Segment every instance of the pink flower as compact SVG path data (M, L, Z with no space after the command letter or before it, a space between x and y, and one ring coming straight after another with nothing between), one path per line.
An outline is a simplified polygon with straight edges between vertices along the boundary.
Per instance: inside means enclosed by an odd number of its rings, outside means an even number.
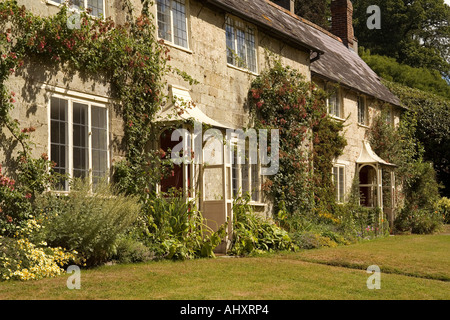
M32 197L31 193L27 193L25 196L26 199L30 199Z

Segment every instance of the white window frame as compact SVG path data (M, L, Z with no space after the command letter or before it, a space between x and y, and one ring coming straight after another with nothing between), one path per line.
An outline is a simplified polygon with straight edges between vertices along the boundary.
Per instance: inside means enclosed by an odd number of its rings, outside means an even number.
M182 50L191 53L190 46L189 18L190 15L189 10L189 0L185 0L185 16L186 38L186 47L179 45L175 44L174 37L174 26L173 11L172 4L174 0L170 0L171 4L170 5L170 21L171 33L170 31L171 38L170 40L159 37L159 32L158 9L158 5L157 0L155 1L156 7L156 16L155 14L156 20L157 34L158 40L162 40L167 44L171 46Z
M333 182L335 186L335 194L336 202L339 203L344 203L345 201L345 197L346 185L345 180L346 174L346 166L342 164L334 164L333 167L332 178L333 176ZM337 173L338 181L336 181L334 171L336 168L338 171ZM340 179L339 170L343 169L342 180L342 181ZM341 182L342 186L343 194L341 194Z
M249 72L256 75L258 74L258 35L256 27L236 17L227 14L225 17L225 31L226 49L226 53L227 65L240 70ZM228 62L228 50L232 48L228 48L226 34L227 36L226 28L229 20L232 24L234 35L234 47L237 48L238 46L238 40L236 34L236 29L240 29L245 35L245 39L244 43L245 49L245 53L246 57L244 62L246 66L240 66L238 62L236 63L232 63ZM253 50L254 54L254 70L250 69L248 65L248 46L247 48L248 40L248 31L251 30L253 34L254 40L254 46ZM241 24L245 29L245 30L236 27L236 24ZM235 52L232 54L236 55L239 53ZM236 58L232 60L235 62Z
M342 98L341 96L341 92L340 88L332 88L334 89L329 89L326 91L330 94L329 95L326 100L327 111L330 116L337 119L342 120L344 119L343 115L344 111ZM333 95L337 96L336 97L336 101L339 112L338 116L335 112L330 109L331 105L330 100Z
M386 119L385 119L387 124L393 125L394 122L393 117L393 108L390 106L389 105L386 109L387 115L386 114Z
M255 188L253 185L253 169L254 164L251 164L246 160L244 164L234 163L235 158L234 155L239 149L238 146L238 140L237 136L233 136L231 140L231 149L232 147L231 156L231 179L230 184L231 192L231 196L233 199L237 197L244 196L247 192L250 196L250 204L255 205L262 204L262 188L261 188L263 176L261 174L261 165L259 159L256 167L258 178L259 183ZM249 190L244 192L243 187L243 171L245 167L248 171L248 175L246 181ZM237 191L235 195L233 185L233 178L237 180ZM236 168L237 176L238 177L234 177L233 173ZM257 197L258 198L254 199L254 194L255 190L257 193ZM246 148L246 156L248 156L248 151ZM236 161L239 157L239 155L236 155Z
M358 95L357 102L357 115L358 119L357 120L359 125L366 126L368 125L368 119L369 121L368 114L369 116L368 111L367 100L366 96L362 95ZM364 117L363 122L359 121L362 119L360 119L361 101L363 101L364 107Z
M51 0L46 0L46 3L52 5L59 6L65 3L68 3L69 0L64 0L59 3L55 1ZM103 18L103 20L106 16L106 0L102 0L103 10L103 15L102 17L89 14L92 16L98 18ZM74 12L80 12L80 10L72 7L71 7L68 9ZM83 9L86 10L88 2L88 0L83 0L85 8Z
M83 104L88 106L87 116L88 130L88 144L87 148L88 152L88 173L89 181L93 182L92 147L92 133L91 112L92 106L105 108L106 114L106 164L106 177L109 182L110 176L109 177L110 168L110 142L109 111L108 105L104 101L108 99L100 97L93 96L94 99L85 99L91 95L82 94L83 97L52 92L48 96L47 114L48 122L48 158L52 159L51 150L51 98L53 97L65 100L67 100L67 118L66 122L67 124L65 142L66 140L66 159L65 168L69 178L73 177L73 104L74 102ZM66 180L63 192L67 192L71 190L68 182Z

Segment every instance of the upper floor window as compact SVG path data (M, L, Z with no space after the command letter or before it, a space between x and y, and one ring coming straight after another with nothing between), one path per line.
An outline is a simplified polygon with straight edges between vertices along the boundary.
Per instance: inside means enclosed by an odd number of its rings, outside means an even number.
M70 0L71 8L72 8L80 10L89 9L91 10L90 14L97 17L104 17L105 0ZM58 4L62 4L67 2L67 0L48 0L48 2L52 2Z
M228 16L226 18L226 35L227 57L227 62L231 65L238 67L247 69L253 72L257 72L256 52L255 31L254 29L243 22L239 21Z
M393 123L393 114L392 109L389 105L386 109L386 123L391 124Z
M54 168L55 172L77 178L87 178L95 184L102 178L106 176L109 170L109 162L108 115L108 111L105 105L80 100L58 95L53 95L50 100L50 159L57 164ZM69 186L67 181L60 181L59 190L68 190Z
M330 92L330 94L327 100L328 113L333 116L338 118L342 118L344 116L343 115L340 96L339 92L339 88L335 90Z
M367 121L368 119L367 115L366 98L363 96L359 96L358 99L358 123L363 125L367 125Z
M186 9L186 0L157 0L157 9L158 31L159 38L166 40L178 46L188 48L187 20Z

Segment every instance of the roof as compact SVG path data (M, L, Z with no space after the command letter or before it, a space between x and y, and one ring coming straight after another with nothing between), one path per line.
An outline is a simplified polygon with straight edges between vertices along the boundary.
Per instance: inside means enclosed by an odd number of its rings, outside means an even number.
M356 163L361 164L379 164L391 166L395 166L395 165L388 162L387 162L379 157L372 149L368 141L363 141L363 144L361 152L359 157L356 162Z
M320 59L311 63L311 73L349 87L365 94L395 105L401 106L400 100L382 84L381 80L377 75L362 59L358 54L350 50L343 44L341 39L313 23L294 14L268 0L204 0L253 24L280 39L295 46L299 46L321 54Z
M221 123L211 118L201 111L196 105L192 103L192 99L187 89L172 85L170 87L170 91L171 99L175 102L172 104L170 104L156 115L156 120L159 122L174 122L192 120L215 127L220 128L230 128L230 126Z

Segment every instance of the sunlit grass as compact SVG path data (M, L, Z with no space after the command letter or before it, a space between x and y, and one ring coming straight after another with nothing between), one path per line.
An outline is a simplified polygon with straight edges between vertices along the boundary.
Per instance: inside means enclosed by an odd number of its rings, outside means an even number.
M437 280L450 276L449 264L450 236L438 235L434 236L409 236L393 237L344 247L289 253L270 254L251 258L222 258L177 262L165 261L140 264L106 266L90 270L83 270L81 274L81 290L69 290L66 286L68 275L39 281L27 282L0 282L0 299L108 299L219 300L243 299L247 300L356 299L450 299L450 281ZM365 270L371 263L381 266L381 290L369 290L365 284L369 276Z

